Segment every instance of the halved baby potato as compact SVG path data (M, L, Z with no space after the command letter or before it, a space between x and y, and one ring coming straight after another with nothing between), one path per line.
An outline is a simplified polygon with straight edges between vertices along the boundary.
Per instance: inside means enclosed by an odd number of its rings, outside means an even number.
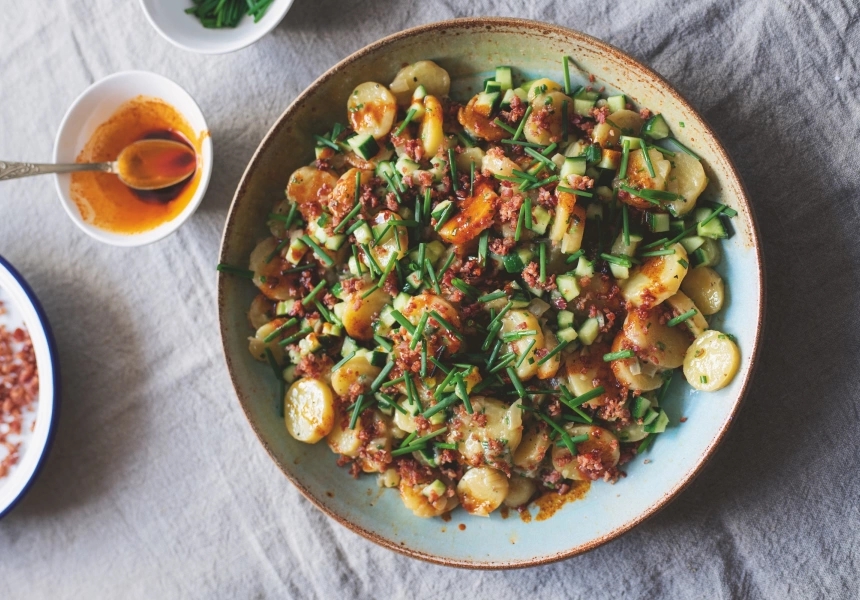
M365 298L361 297L364 292L360 290L346 298L342 321L349 336L359 340L371 340L373 336L373 324L378 318L383 307L392 302L391 296L382 289L377 289Z
M269 237L259 243L250 254L249 268L253 273L252 281L265 296L272 300L288 300L294 292L293 286L287 277L282 276L283 269L292 267L281 256L275 255L270 261L269 258L278 248L278 241L273 237Z
M292 437L299 441L312 444L317 442L332 431L335 419L334 400L331 388L324 382L316 379L302 378L291 385L285 396L284 405L285 423L288 431Z
M675 294L679 289L688 269L688 255L682 244L674 244L669 248L675 250L674 254L648 258L642 265L631 270L630 277L622 282L621 291L623 298L634 306L654 307Z
M369 134L378 140L383 138L391 131L397 112L397 101L395 97L387 87L375 82L365 82L356 87L350 95L348 102L348 119L353 129L360 134Z
M499 141L510 135L506 131L494 123L492 118L481 115L475 108L478 97L474 96L467 104L459 109L458 116L458 120L470 136L490 141Z
M627 184L638 189L647 189L664 190L666 186L666 177L670 175L671 163L657 150L650 148L648 153L656 176L651 177L644 156L644 150L638 149L630 152L626 174ZM622 198L626 204L642 210L653 210L656 206L645 199L626 193Z
M533 111L525 123L523 132L528 142L544 145L560 141L563 129L562 121L564 113L562 107L566 101L570 106L573 102L560 91L553 91L536 96L531 103Z
M391 226L387 233L375 242L370 249L376 262L382 269L386 268L391 260L399 260L406 255L409 243L408 230L405 226ZM374 227L382 232L385 228L385 224L392 220L399 220L400 216L395 212L388 210L382 210L373 217Z
M568 389L576 396L580 396L602 386L608 391L615 380L609 363L603 361L603 356L610 351L610 345L601 342L588 346L569 355L565 363L565 372ZM607 392L585 403L591 407L598 407L604 405L609 397Z
M389 88L401 106L405 106L410 104L414 90L419 86L423 86L428 94L441 98L447 97L450 91L450 77L447 71L431 60L424 60L413 63L402 68L396 75Z
M490 467L482 466L469 469L460 480L457 485L457 495L460 503L468 513L478 516L487 516L502 504L508 494L509 488L509 481L503 472Z
M312 166L304 166L293 172L289 179L286 190L286 196L288 201L296 204L302 215L307 219L318 212L327 195L332 193L338 181L337 175L330 171L318 169Z
M675 215L683 215L689 212L695 207L697 199L707 186L708 180L703 167L700 161L683 152L677 152L670 160L672 168L666 180L666 189L670 192L681 195L682 199L666 202L665 206Z
M730 383L739 369L740 363L740 352L737 346L727 335L715 330L708 330L696 338L688 350L684 362L683 372L689 384L695 389L705 391L713 391L721 389Z
M646 391L657 389L662 385L663 379L658 374L650 375L643 373L634 373L632 367L639 359L634 356L635 358L615 360L610 361L610 365L614 375L619 383L631 390ZM617 334L612 345L612 352L618 352L632 347L633 345L623 331Z
M474 195L463 200L460 204L460 210L442 226L438 233L441 238L452 245L461 246L478 237L482 231L490 227L493 222L499 200L498 196L489 184L480 184L475 191Z
M422 143L425 155L428 159L437 155L445 140L443 125L444 125L444 117L442 105L438 99L431 95L427 95L423 101L425 111L419 129L419 138Z
M504 339L504 335L524 331L534 332L507 343L509 350L518 357L512 364L516 363L523 354L528 350L526 357L515 370L521 381L526 381L538 374L538 366L534 354L536 350L544 347L545 339L538 320L531 312L521 309L514 309L508 311L502 318L502 326L498 335L500 339ZM535 343L531 344L534 339Z
M640 309L628 313L623 326L623 332L632 345L638 348L637 355L652 364L665 369L673 369L682 365L686 351L690 344L692 339L686 331L678 327L669 327L660 320L662 309L656 309L648 310Z
M701 311L702 315L711 315L717 313L722 307L725 295L724 283L721 277L714 269L704 266L700 266L689 271L681 284L681 289L694 303Z
M449 425L447 442L457 444L459 452L470 465L477 466L484 464L497 465L501 463L510 464L522 438L522 409L519 402L509 406L497 399L475 395L471 400L473 415L463 415Z
M571 437L587 435L589 439L576 445L576 449L579 455L591 455L596 457L604 469L616 466L620 459L620 445L617 438L609 431L598 426L568 424L565 429ZM560 441L553 446L552 455L553 466L564 478L581 481L591 480L601 475L596 472L589 472L570 452Z
M692 310L696 311L694 315L684 321L684 324L694 336L698 336L705 332L709 326L701 311L695 303L685 294L681 291L679 291L665 301L670 306L674 312L674 316L679 316ZM682 327L680 325L675 327Z

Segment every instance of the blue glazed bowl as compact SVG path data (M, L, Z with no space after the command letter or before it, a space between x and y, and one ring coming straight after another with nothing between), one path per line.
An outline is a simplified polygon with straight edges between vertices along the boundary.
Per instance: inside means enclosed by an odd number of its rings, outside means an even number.
M35 410L35 425L30 433L25 431L25 439L20 459L5 478L0 479L0 518L6 515L25 495L41 470L52 444L59 415L60 391L60 375L57 351L48 320L34 292L23 278L10 263L0 256L0 298L7 312L0 321L8 326L25 326L31 338L36 358L39 380L39 395Z
M228 368L243 410L264 447L283 471L309 500L331 517L374 542L410 556L450 566L481 568L510 568L536 565L576 555L617 537L661 509L691 481L718 446L736 414L751 377L760 342L764 313L763 265L753 213L736 170L714 133L698 114L663 78L612 46L578 32L543 23L503 18L459 19L422 26L388 37L350 56L319 78L286 110L266 136L248 166L232 204L223 236L220 261L244 266L256 242L268 235L264 222L274 200L282 197L290 172L312 160L313 134L330 128L332 122L343 120L348 93L363 81L389 82L403 64L425 59L435 60L452 74L452 97L466 98L475 93L498 64L512 65L523 78L549 77L562 80L562 55L570 55L581 70L573 74L582 83L590 73L608 90L623 91L639 105L662 113L670 123L685 122L685 128L675 128L680 140L701 154L710 182L703 198L720 200L740 213L733 221L737 234L723 245L724 259L719 270L727 283L730 300L711 326L737 336L742 353L741 367L732 384L716 393L698 394L677 376L664 406L673 424L648 453L649 465L638 459L624 467L629 475L614 485L596 482L581 500L563 505L550 519L525 522L514 513L506 519L495 512L490 518L473 517L458 508L450 521L419 519L404 507L396 491L378 489L375 476L354 480L335 465L336 457L325 444L310 446L291 439L273 406L277 387L268 367L252 359L247 350L247 309L256 292L248 282L219 274L218 293L220 326Z

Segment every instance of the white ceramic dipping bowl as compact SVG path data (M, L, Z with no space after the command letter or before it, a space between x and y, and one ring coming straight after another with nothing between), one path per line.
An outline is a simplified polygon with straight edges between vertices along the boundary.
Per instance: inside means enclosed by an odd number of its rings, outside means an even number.
M192 129L199 134L208 131L204 116L193 98L181 87L169 79L154 73L139 71L127 71L111 75L93 84L76 99L66 114L60 126L54 146L53 161L57 163L73 163L98 126L107 121L122 104L139 96L157 98L174 107L186 120ZM78 227L93 238L111 245L128 247L145 245L159 240L176 231L196 210L205 194L211 175L213 159L212 141L208 135L203 135L198 159L201 178L195 193L183 211L173 219L153 229L134 234L116 233L104 230L84 220L70 193L71 178L69 174L56 175L57 192L65 210Z

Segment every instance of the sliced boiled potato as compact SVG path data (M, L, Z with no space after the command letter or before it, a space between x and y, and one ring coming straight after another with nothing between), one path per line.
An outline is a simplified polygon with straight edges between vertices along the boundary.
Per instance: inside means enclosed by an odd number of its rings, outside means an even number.
M522 309L511 309L502 318L502 326L498 335L499 339L504 339L504 335L521 331L531 331L535 332L508 343L508 349L519 357L510 364L515 364L522 355L528 350L528 355L515 370L521 381L525 381L535 376L538 372L538 366L534 354L536 350L544 347L545 341L543 333L537 318L529 311Z
M565 101L571 106L572 101L561 92L556 91L538 95L531 101L532 111L524 126L523 132L528 142L544 145L560 141L563 130L563 111L562 106Z
M611 114L604 123L597 123L591 133L593 143L599 144L603 148L621 148L621 135L636 137L639 136L643 122L639 114L630 110L624 109Z
M464 199L459 205L460 210L439 229L439 236L448 243L461 246L476 238L486 229L492 225L499 200L498 196L493 190L491 184L479 184L473 196Z
M476 172L480 173L485 155L484 151L481 148L477 147L467 148L455 157L455 162L458 172L461 173L469 174L471 170L471 165L474 164Z
M524 428L520 443L513 455L513 465L524 472L530 474L537 471L551 445L548 433L543 429L539 427L537 423L532 423Z
M642 372L638 373L634 373L632 369L633 365L639 361L638 357L628 359L614 360L610 361L610 365L614 375L619 383L631 390L648 391L657 389L661 386L663 381L662 377L656 374L650 376ZM633 345L622 331L617 334L612 345L612 352L618 352L632 347Z
M661 323L662 309L656 309L648 310L640 309L629 312L624 322L623 329L624 334L637 349L637 355L641 358L652 364L664 369L673 369L682 365L686 351L690 344L692 339L686 331L678 327L668 327L665 323Z
M508 493L504 501L504 505L510 508L518 508L528 503L537 490L537 487L533 480L519 475L512 475L509 481L509 486Z
M347 297L342 320L348 335L359 340L369 340L373 338L373 324L378 318L383 307L392 302L392 297L386 292L381 289L377 289L365 298L361 297L364 292L360 290L354 294Z
M417 325L425 313L436 312L459 332L461 324L459 311L449 302L440 296L425 292L410 299L401 312L413 325ZM439 322L437 331L442 335L446 349L451 353L459 351L461 341L454 332L450 331ZM427 326L427 332L437 325L436 320L430 315Z
M392 226L384 236L373 244L370 249L376 262L382 269L386 268L391 260L399 260L406 255L409 244L408 228L402 226ZM385 229L385 225L388 221L401 219L398 214L389 210L382 210L373 217L374 228L378 229L380 234Z
M603 355L610 352L610 345L603 343L597 343L579 350L568 356L565 363L565 373L567 386L574 396L580 396L602 386L608 391L615 381L610 365L603 361ZM609 396L605 393L585 403L589 406L596 407L605 404Z
M356 168L349 168L335 183L329 201L326 206L329 212L340 218L344 217L355 207L356 187L357 174L360 173L359 178L360 185L367 185L371 180L373 176L373 172L368 170L360 170Z
M286 428L292 437L299 441L312 444L317 442L332 431L335 419L334 400L331 388L324 382L316 379L302 378L292 384L286 394L284 408Z
M337 370L332 373L331 378L331 383L333 391L340 396L345 396L349 393L349 389L352 385L357 383L363 388L368 388L379 374L382 368L371 365L365 354L358 354L351 359Z
M519 169L519 165L508 158L501 152L491 152L485 154L481 163L481 169L490 171L493 174L507 177L511 177L514 169Z
M453 496L449 497L445 495L435 497L432 501L422 492L428 484L422 484L410 485L406 479L401 479L399 486L400 494L405 506L412 511L414 515L424 518L438 517L454 509L458 503L457 497Z
M248 318L251 325L254 329L258 329L270 321L274 313L273 308L273 303L264 294L258 294L252 302L248 314Z
M682 215L688 213L695 207L697 199L707 186L708 180L703 167L700 161L683 152L677 152L671 159L672 168L666 179L666 189L683 197L684 198L664 203L674 215Z
M279 344L277 338L267 343L264 341L268 336L276 331L279 327L285 323L287 319L283 318L277 318L262 325L257 329L254 336L249 339L249 353L256 359L263 362L267 362L266 347L271 351L276 361L280 363L283 356L283 349ZM291 332L295 331L294 327Z
M499 141L509 136L509 133L494 123L492 118L485 117L478 112L475 107L478 97L474 96L467 105L460 108L458 114L458 120L470 136L489 141Z
M428 159L436 156L439 151L443 146L445 139L443 126L444 124L444 117L442 105L438 99L432 95L428 95L423 100L425 112L419 128L419 138L422 143L425 155Z
M297 204L299 210L306 220L320 213L326 197L331 193L338 181L337 177L332 171L322 170L312 166L306 166L298 169L290 176L286 190L287 201Z
M568 424L565 429L571 437L587 435L589 440L576 444L577 453L590 459L583 464L559 441L552 447L552 459L553 467L567 479L578 480L594 480L602 477L604 472L618 464L620 457L620 445L617 438L609 431L598 426Z
M687 352L683 368L684 374L689 384L695 389L705 391L713 391L721 389L730 383L739 369L740 363L740 352L737 346L727 335L715 330L709 330L698 336Z
M365 82L356 87L350 95L348 102L348 119L353 129L360 134L369 134L378 140L383 138L391 131L397 112L397 100L388 88L381 84L374 82Z
M674 254L648 258L643 264L631 270L629 278L621 282L621 292L624 299L636 307L644 307L648 308L656 306L677 292L687 272L689 264L687 252L681 244L674 244L669 248L675 250Z
M460 480L457 485L457 495L460 503L468 513L478 516L487 516L502 504L509 492L509 483L505 474L494 468L482 466L469 469Z
M558 92L563 89L561 85L554 81L548 78L542 78L528 83L527 98L530 103L535 100L538 96L554 92Z
M708 329L708 324L701 311L691 299L680 290L665 301L673 310L674 316L678 316L693 310L697 311L693 316L684 321L685 326L693 335L698 337ZM680 324L675 327L683 327Z
M269 237L258 244L250 255L249 268L253 273L253 282L266 297L272 300L288 300L294 292L294 286L290 279L282 275L282 270L294 266L287 263L281 256L277 255L270 260L268 259L276 250L279 243L275 238Z
M522 409L519 402L509 406L496 399L475 395L471 400L473 414L460 415L459 419L453 421L449 426L447 442L457 444L457 449L469 465L476 466L486 464L492 466L512 464L513 453L518 449L522 436Z
M350 429L348 426L350 416L343 410L336 413L333 428L326 437L327 444L332 451L337 454L354 458L358 456L362 441L360 436L361 432L361 428Z
M549 239L554 242L561 242L564 236L569 231L577 201L576 196L567 192L557 192L558 201L555 210L554 219L548 235Z
M450 91L450 77L447 71L431 60L424 60L413 63L402 68L396 75L389 88L401 106L405 106L410 104L414 90L419 86L423 86L428 94L441 98L447 97Z
M722 307L725 295L724 283L720 275L713 268L702 266L689 271L681 284L681 289L701 311L702 315L711 315L717 313Z
M537 364L537 375L538 379L548 379L554 377L559 370L561 357L559 352L541 364ZM544 340L544 344L543 348L549 352L555 349L558 345L558 341L554 333L545 325L542 329Z
M650 148L648 152L655 174L654 178L650 176L644 156L644 150L638 149L630 152L626 174L628 185L638 189L647 189L664 190L666 186L666 177L670 174L671 164L658 150ZM656 206L648 201L635 195L625 194L622 199L626 204L642 210L653 210Z

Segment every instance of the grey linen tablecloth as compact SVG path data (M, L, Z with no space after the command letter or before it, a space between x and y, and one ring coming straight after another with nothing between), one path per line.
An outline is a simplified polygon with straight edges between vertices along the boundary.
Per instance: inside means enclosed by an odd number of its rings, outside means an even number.
M80 233L62 212L50 178L0 184L0 252L29 278L53 322L62 361L64 396L58 436L46 468L26 499L0 523L0 598L521 598L857 598L860 563L860 386L857 375L860 358L860 179L858 175L860 14L853 0L572 2L430 2L298 0L283 23L259 44L228 56L203 57L175 49L150 29L136 1L5 1L0 19L0 158L48 160L60 118L73 99L91 82L122 69L149 69L178 81L197 99L210 122L217 164L207 197L194 217L174 236L150 247L125 250L103 246ZM670 507L623 537L583 556L541 568L508 572L470 572L424 564L379 548L328 519L302 498L265 454L240 411L224 367L216 323L214 267L226 212L241 173L268 127L297 94L328 67L368 43L409 26L465 15L510 15L554 22L598 36L627 51L668 78L712 123L741 170L759 219L767 265L768 316L763 353L748 399L724 445L698 479Z

